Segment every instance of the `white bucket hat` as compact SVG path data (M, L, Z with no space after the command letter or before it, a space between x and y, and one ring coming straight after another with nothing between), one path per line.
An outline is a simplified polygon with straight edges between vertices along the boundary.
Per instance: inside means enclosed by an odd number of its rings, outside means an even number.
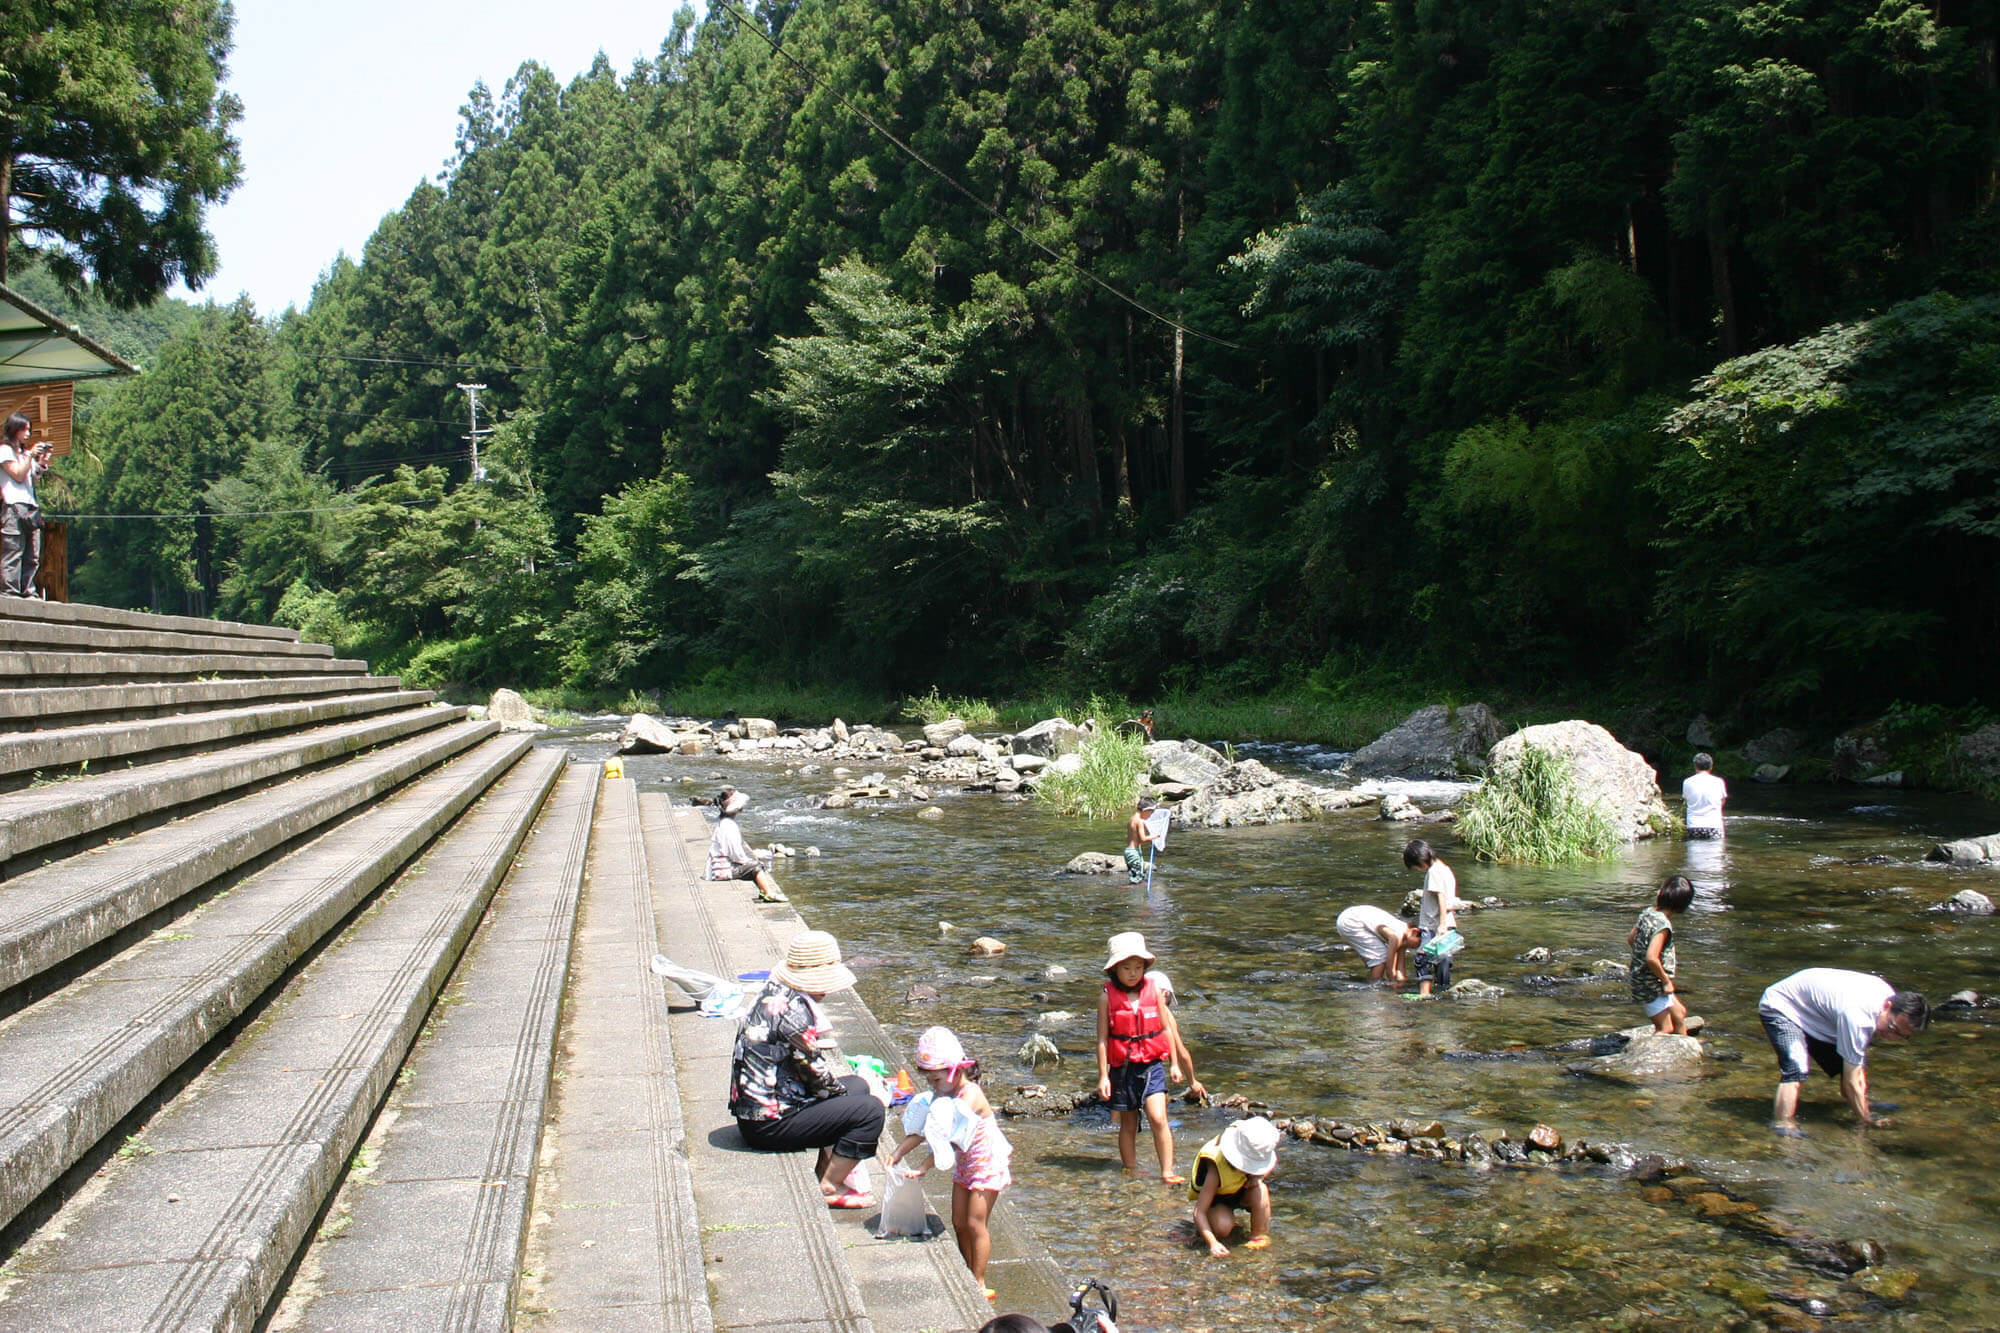
M855 976L843 963L838 943L832 935L823 931L806 931L794 937L788 945L785 962L772 971L772 978L793 989L815 995L822 995L854 986Z
M750 799L747 793L737 790L731 792L723 801L721 809L724 816L732 817L742 811L747 805Z
M1221 1135L1220 1150L1223 1157L1246 1174L1256 1176L1267 1174L1275 1168L1280 1132L1270 1120L1258 1116L1240 1120L1230 1125Z
M1160 969L1153 968L1146 971L1145 978L1153 983L1162 1000L1171 1006L1175 999L1175 989L1173 983L1167 973Z
M1122 932L1111 937L1108 943L1108 959L1101 970L1109 973L1122 961L1134 957L1142 959L1149 963L1155 961L1155 955L1147 949L1143 934L1139 932Z
M916 1050L916 1064L921 1071L950 1071L969 1063L960 1041L951 1030L943 1026L932 1026L920 1036Z

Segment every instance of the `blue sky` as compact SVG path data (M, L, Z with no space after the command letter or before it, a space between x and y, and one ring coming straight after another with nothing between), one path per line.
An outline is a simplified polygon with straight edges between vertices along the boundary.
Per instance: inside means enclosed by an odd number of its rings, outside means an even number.
M483 0L477 4L448 4L433 0L352 0L337 5L284 0L239 0L227 85L245 104L237 131L244 155L244 180L232 197L208 216L221 255L218 273L194 298L226 302L245 291L265 314L307 303L315 280L341 250L356 257L384 214L400 206L420 180L435 174L451 154L459 111L474 81L483 79L497 93L522 62L535 59L566 83L602 50L622 74L637 58L658 52L678 0Z

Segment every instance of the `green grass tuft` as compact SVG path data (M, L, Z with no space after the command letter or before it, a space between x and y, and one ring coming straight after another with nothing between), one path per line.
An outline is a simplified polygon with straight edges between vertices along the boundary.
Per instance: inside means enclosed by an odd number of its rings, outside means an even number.
M1046 770L1038 779L1035 793L1038 800L1060 815L1098 820L1129 809L1149 768L1143 736L1114 732L1100 719L1098 732L1085 740L1081 749L1082 767L1074 774L1059 774Z
M906 697L901 706L902 714L927 726L956 717L972 729L993 728L999 721L999 710L987 700L943 695L933 685L926 695Z
M1563 756L1528 746L1490 771L1484 783L1467 799L1457 826L1459 833L1482 859L1550 866L1572 865L1614 854L1622 844L1605 812L1580 794L1571 762Z

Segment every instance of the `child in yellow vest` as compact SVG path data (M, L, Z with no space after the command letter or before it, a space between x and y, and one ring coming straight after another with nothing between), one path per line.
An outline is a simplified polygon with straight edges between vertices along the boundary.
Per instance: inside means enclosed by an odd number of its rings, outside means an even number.
M1214 1257L1228 1257L1229 1251L1224 1241L1236 1231L1236 1208L1249 1210L1251 1235L1243 1248L1254 1251L1268 1247L1271 1209L1268 1179L1276 1167L1279 1131L1271 1121L1260 1116L1237 1121L1198 1151L1188 1187L1196 1229Z

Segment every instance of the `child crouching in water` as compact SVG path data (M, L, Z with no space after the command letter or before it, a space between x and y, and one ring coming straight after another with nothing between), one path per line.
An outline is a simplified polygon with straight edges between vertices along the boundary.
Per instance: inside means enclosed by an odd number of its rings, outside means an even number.
M1655 906L1642 911L1627 940L1631 951L1629 978L1632 996L1652 1022L1655 1032L1687 1036L1687 1010L1678 997L1675 979L1677 964L1672 918L1687 909L1695 895L1692 883L1684 876L1671 876L1657 890Z
M1137 1125L1142 1112L1150 1124L1163 1184L1183 1184L1186 1179L1174 1172L1174 1146L1167 1118L1167 1081L1179 1082L1182 1076L1177 1051L1181 1043L1174 1017L1146 969L1155 960L1140 932L1124 932L1110 938L1105 972L1108 979L1097 1010L1098 1096L1108 1104L1118 1124L1120 1160L1127 1171L1137 1171L1136 1148Z
M978 1081L978 1064L968 1059L958 1038L947 1028L933 1025L919 1039L916 1062L931 1089L911 1100L903 1115L906 1136L889 1157L892 1167L920 1146L928 1145L936 1166L953 1171L952 1220L958 1247L967 1267L990 1301L996 1293L983 1282L991 1247L988 1220L997 1195L1010 1184L1011 1145L1000 1130L992 1108Z
M1236 1229L1235 1209L1242 1208L1250 1212L1251 1236L1243 1248L1256 1251L1268 1246L1271 1208L1268 1180L1276 1165L1279 1131L1272 1122L1261 1116L1237 1121L1198 1151L1188 1196L1194 1201L1193 1223L1213 1257L1225 1257L1230 1253L1224 1242Z

